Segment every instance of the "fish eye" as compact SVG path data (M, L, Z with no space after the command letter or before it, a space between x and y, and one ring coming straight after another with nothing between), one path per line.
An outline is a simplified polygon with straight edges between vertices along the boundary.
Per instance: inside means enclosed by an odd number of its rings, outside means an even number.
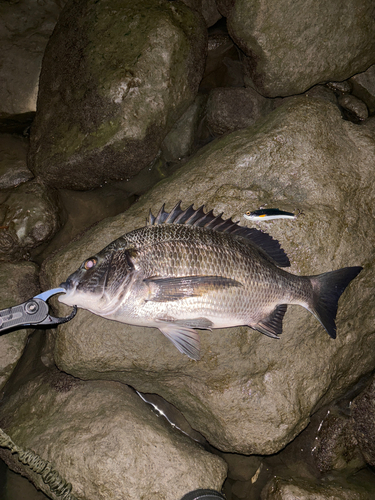
M95 258L88 258L84 263L84 265L83 265L86 270L88 270L94 267L97 263L97 259Z
M250 211L246 211L246 215L250 215L252 213Z

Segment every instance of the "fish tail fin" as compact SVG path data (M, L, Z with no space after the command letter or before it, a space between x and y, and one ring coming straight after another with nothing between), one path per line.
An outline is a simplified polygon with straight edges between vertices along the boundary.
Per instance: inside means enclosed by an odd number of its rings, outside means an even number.
M336 338L336 326L335 322L338 306L338 302L342 294L351 281L358 275L363 268L359 266L355 267L348 267L314 276L310 276L311 283L313 287L313 293L312 300L307 308L321 323L331 338Z

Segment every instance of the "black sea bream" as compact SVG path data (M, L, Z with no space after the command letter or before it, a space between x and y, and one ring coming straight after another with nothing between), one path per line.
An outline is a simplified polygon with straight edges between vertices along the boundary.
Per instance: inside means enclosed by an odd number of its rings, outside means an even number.
M96 255L88 259L60 286L66 289L66 294L60 296L59 301L68 305L76 305L103 317L124 323L157 328L173 342L177 349L194 359L199 359L199 337L195 329L211 329L246 325L271 337L277 337L282 331L282 321L288 304L299 304L316 316L332 338L336 337L335 319L339 299L346 287L361 271L362 267L349 267L315 276L296 276L280 268L289 266L289 260L277 241L267 234L253 228L240 227L230 219L224 220L210 212L205 214L202 207L195 211L191 206L182 211L179 202L169 214L163 207L155 218L151 213L148 225L124 235L111 243Z

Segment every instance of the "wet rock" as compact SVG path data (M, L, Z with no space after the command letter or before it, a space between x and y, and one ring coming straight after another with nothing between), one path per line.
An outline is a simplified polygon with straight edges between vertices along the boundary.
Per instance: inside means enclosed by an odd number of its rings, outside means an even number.
M48 372L25 384L17 393L3 401L0 410L0 426L11 438L16 445L31 450L43 459L53 463L53 467L65 481L72 484L72 495L89 500L122 500L125 495L128 500L144 498L159 500L177 500L186 493L197 488L210 488L219 490L226 474L226 466L220 458L209 453L156 416L140 398L130 388L118 383L98 381L82 382L59 372ZM22 464L6 448L0 448L1 456L11 469L26 475L35 485L53 499L58 500L38 474Z
M265 204L289 211L300 209L305 213L295 221L271 221L259 226L280 241L292 263L290 272L300 275L312 275L346 266L363 265L365 269L340 299L337 321L338 329L337 340L330 339L316 319L301 307L289 307L285 317L282 338L276 341L245 327L200 332L201 360L196 363L180 353L158 330L127 325L98 317L81 309L74 320L60 327L54 356L60 369L79 377L113 379L125 382L143 392L156 393L179 409L193 428L205 436L210 443L223 451L247 454L271 454L280 450L307 426L312 413L340 395L362 375L373 369L373 255L375 191L373 169L374 137L368 130L343 120L337 107L323 100L300 97L289 101L265 117L255 126L229 134L209 144L172 176L160 183L123 214L103 222L47 262L43 276L43 287L57 286L86 259L123 234L142 226L150 207L155 213L165 201L167 211L181 198L184 207L193 202L240 221L245 210ZM61 306L61 314L68 309Z
M49 241L59 228L60 222L58 216L57 200L53 192L44 186L35 181L29 181L11 190L0 193L0 261L4 260L8 261L28 258L29 252L40 245Z
M247 86L255 86L260 93L267 97L287 96L301 93L316 84L327 81L343 81L357 73L365 70L375 62L375 41L373 35L375 24L373 14L373 4L371 0L364 0L360 5L354 0L344 3L337 1L328 3L321 1L312 3L301 0L294 2L287 0L279 2L271 8L268 1L252 2L220 0L218 4L219 11L226 15L229 34L246 55L245 63L248 77Z
M157 154L162 141L175 122L194 100L203 73L206 50L206 28L203 18L180 2L165 2L161 0L148 0L139 5L131 1L108 0L104 2L71 0L62 12L55 30L46 48L40 80L37 115L31 131L29 161L31 170L48 184L61 188L86 190L101 185L104 181L119 180L132 176L151 163Z
M370 114L375 114L375 65L373 65L364 72L353 76L350 80L352 86L352 90L353 94L364 102L367 106Z
M206 448L210 447L206 439L199 433L193 429L180 411L175 407L156 394L147 394L136 391L138 395L144 402L148 404L157 415L164 418L175 428Z
M3 495L1 500L13 500L19 498L19 499L36 500L48 500L48 497L43 493L35 488L32 483L25 478L13 472L9 468L5 473L5 479L3 487L3 491L0 491Z
M288 470L290 476L320 479L323 474L330 474L339 472L346 476L355 473L366 466L358 446L353 427L349 405L344 409L334 403L312 415L309 426L292 442L276 456L268 458L267 463L270 467L277 468L282 466Z
M338 97L338 103L341 107L343 111L345 118L355 123L359 123L363 121L368 118L368 110L366 104L355 96L349 94L345 94Z
M30 262L10 263L0 262L0 310L23 302L34 296L40 291L38 278L39 270L36 264ZM4 387L18 362L25 348L30 330L23 329L8 333L0 336L0 390Z
M358 448L358 442L354 433L352 421L350 417L338 411L328 411L324 418L319 425L315 439L314 445L311 449L312 457L317 468L320 472L341 471L341 470L354 472L364 467L365 464Z
M253 125L257 120L271 111L273 106L272 100L265 98L252 89L248 88L216 88L210 92L207 104L207 113L206 118L208 128L214 136L218 136Z
M322 482L310 481L296 478L290 479L284 479L276 477L269 484L262 492L261 496L261 500L289 500L298 498L298 500L373 500L373 489L375 482L371 483L365 486L358 481L349 482L342 480L330 480Z
M28 144L27 140L21 137L7 134L2 134L0 137L0 189L5 189L14 187L33 178L33 175L26 165L26 160Z
M375 392L375 380L374 378L367 388L358 396L354 399L352 406L352 415L355 435L362 453L367 463L374 467L375 467L375 400L374 396Z
M207 96L202 95L198 95L194 102L175 124L164 140L161 146L163 157L166 161L178 161L190 155L197 144L199 127L206 109Z
M0 44L2 48L0 56L0 124L15 115L25 115L36 110L36 105L38 89L38 83L43 54L49 38L57 21L60 12L65 2L64 0L49 0L41 2L37 0L23 0L12 2L0 2L0 17L2 21L0 32Z
M335 82L327 82L326 87L332 90L338 95L346 94L351 92L352 86L349 79L349 81Z

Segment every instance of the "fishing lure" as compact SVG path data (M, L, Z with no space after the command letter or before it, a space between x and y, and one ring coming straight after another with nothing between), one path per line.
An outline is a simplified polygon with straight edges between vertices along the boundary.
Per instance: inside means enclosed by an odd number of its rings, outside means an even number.
M286 219L296 219L297 215L293 213L280 210L276 208L270 208L268 209L261 209L253 211L252 212L248 211L243 215L246 219L255 221L260 220Z

